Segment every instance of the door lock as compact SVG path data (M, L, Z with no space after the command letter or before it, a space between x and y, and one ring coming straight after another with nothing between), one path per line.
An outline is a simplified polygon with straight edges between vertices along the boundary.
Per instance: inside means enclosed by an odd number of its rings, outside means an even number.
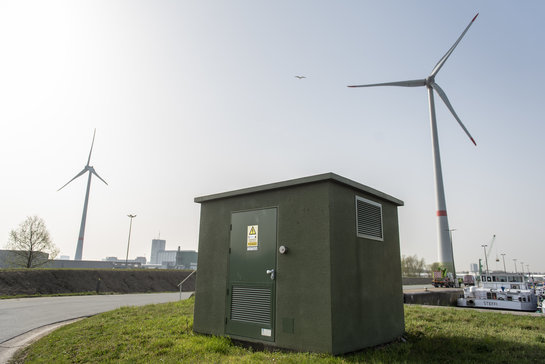
M275 269L268 269L267 271L266 269L266 274L270 275L271 280L274 280L275 278Z

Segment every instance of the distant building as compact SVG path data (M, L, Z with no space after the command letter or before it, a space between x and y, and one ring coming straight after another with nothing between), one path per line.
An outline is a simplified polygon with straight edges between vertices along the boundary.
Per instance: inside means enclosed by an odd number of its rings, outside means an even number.
M166 240L156 239L152 239L151 259L148 266L157 268L180 269L196 269L198 253L196 251L186 250L181 250L180 246L177 250L165 250Z
M70 260L70 256L66 255L61 255L61 256L57 258L60 260Z
M102 261L80 260L52 260L47 263L43 266L44 268L59 269L113 269L116 263L112 261Z
M150 260L150 264L161 264L161 263L158 259L158 252L163 251L165 251L166 241L167 240L157 239L152 239L152 244Z
M470 272L477 273L475 272L479 272L478 266L479 265L475 263L471 263L470 266Z
M143 265L144 265L148 262L147 261L146 257L137 257L133 260L136 262L138 262L142 264Z
M25 267L25 262L21 259L23 259L19 253L22 251L12 250L0 250L0 268L18 268ZM43 267L46 262L47 262L49 258L49 254L41 252L33 252L38 257L34 261L34 266L38 266Z
M75 261L77 260L52 260L43 265L44 268L63 269L67 268L70 269L113 269L136 268L142 268L142 262L137 260L131 260L125 261L125 259L120 260L115 257L108 257L101 261L85 260Z
M170 266L175 266L176 264L176 257L177 251L175 250L162 250L164 251L159 251L157 254L157 264L165 265Z
M184 250L180 250L179 246L178 249L176 257L176 266L181 268L182 269L190 269L195 270L197 266L197 260L198 254L196 251Z

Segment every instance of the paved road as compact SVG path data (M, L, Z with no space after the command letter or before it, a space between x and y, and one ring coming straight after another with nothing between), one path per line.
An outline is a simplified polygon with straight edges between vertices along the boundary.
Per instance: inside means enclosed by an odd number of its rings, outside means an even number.
M44 297L0 300L0 344L34 329L47 325L80 317L90 316L99 313L112 310L124 306L137 306L175 301L180 299L180 293L158 293L156 294L136 294L56 297ZM189 297L190 292L184 292L184 298Z

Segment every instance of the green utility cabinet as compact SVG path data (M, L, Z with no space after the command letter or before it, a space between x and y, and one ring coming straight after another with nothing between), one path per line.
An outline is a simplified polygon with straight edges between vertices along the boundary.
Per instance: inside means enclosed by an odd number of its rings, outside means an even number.
M194 320L194 332L231 337L237 340L260 343L273 347L338 354L350 352L392 341L401 336L404 330L404 319L397 207L403 205L402 201L376 190L332 173L314 176L195 198L201 209Z

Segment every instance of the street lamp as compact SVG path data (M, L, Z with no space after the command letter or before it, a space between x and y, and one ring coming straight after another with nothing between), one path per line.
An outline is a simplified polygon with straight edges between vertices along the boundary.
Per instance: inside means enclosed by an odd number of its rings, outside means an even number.
M522 261L520 262L521 266L522 269L521 269L523 277L524 277L524 266Z
M517 266L516 265L517 259L515 259L517 258L513 259L515 268L515 273L517 273Z
M136 215L128 214L130 215L126 215L130 218L130 224L128 238L127 250L126 257L126 268L128 268L128 258L130 242L130 239L132 227L132 221L135 216L136 218Z
M487 245L486 244L482 244L484 245L480 245L483 247L485 258L486 266L486 270L488 276L489 272L487 257L486 250Z
M506 255L505 253L503 253L499 255L502 255L503 264L504 268L504 272L506 273L505 256Z

